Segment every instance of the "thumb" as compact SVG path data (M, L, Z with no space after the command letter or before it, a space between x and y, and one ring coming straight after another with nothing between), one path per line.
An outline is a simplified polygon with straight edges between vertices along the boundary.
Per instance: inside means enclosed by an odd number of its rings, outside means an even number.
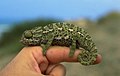
M47 75L50 76L65 76L66 75L66 71L65 67L61 64L51 64L48 68L46 72Z

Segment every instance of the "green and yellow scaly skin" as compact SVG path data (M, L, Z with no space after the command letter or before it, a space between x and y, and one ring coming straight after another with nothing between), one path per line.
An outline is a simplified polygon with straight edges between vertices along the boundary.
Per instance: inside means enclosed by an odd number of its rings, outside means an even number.
M26 46L41 46L43 49L43 53L45 56L47 49L51 46L55 46L55 45L59 46L63 46L70 47L70 50L69 57L72 57L73 56L76 49L81 49L82 47L82 54L81 52L78 56L78 61L83 65L89 65L93 64L96 60L97 54L97 49L94 43L88 33L83 29L79 27L72 24L66 23L52 23L54 24L50 24L43 27L36 27L30 30L26 30L23 34L21 38L21 42Z

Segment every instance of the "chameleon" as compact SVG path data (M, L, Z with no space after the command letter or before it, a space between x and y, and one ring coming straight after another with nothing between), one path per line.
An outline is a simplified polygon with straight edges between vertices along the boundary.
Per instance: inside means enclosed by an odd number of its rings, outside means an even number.
M91 65L96 61L97 53L98 55L98 50L90 35L82 28L70 23L60 22L56 23L54 23L43 26L36 27L29 30L24 31L24 33L23 33L20 41L23 45L28 46L41 46L43 49L43 55L46 55L47 49L51 46L65 46L70 48L69 57L73 57L74 54L76 49L80 49L81 51L81 52L77 57L78 62L79 62L83 65L88 66L86 65Z

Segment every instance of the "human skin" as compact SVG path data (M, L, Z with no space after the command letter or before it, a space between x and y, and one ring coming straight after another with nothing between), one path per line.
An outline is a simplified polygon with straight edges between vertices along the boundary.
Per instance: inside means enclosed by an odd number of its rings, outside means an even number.
M38 46L35 46L31 47L24 47L12 61L4 68L0 71L0 76L65 76L66 72L66 71L65 67L61 64L59 63L62 62L77 62L77 57L80 52L81 54L81 51L80 50L76 50L74 55L73 57L69 57L69 53L70 49L67 47L56 46L50 47L47 51L46 56L43 56L42 52L42 48ZM97 64L101 62L101 55L98 55L94 64L92 65Z

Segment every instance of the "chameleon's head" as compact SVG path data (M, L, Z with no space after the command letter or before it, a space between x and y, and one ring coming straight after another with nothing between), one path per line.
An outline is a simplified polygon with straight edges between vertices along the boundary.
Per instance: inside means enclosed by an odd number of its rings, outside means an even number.
M20 41L22 43L25 45L29 46L30 45L36 45L39 41L39 39L35 37L34 36L34 32L31 30L26 30L23 34Z

